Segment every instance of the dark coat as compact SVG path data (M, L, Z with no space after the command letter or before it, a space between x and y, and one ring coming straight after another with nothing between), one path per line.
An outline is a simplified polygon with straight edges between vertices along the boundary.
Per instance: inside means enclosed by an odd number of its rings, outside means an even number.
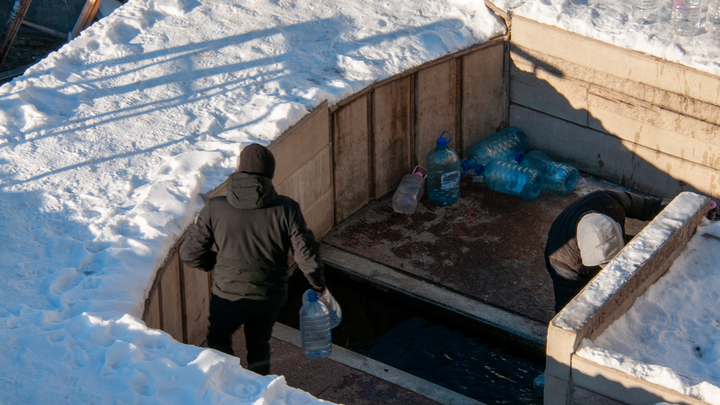
M582 264L582 260L576 238L577 224L583 216L590 213L597 213L604 214L612 218L620 224L625 235L625 218L631 218L645 221L652 220L664 207L660 199L649 196L648 197L628 192L601 190L588 194L569 205L554 221L549 232L545 252L546 264L549 270L551 264L577 273L583 278L587 280L595 276L600 269L599 266L587 267Z
M288 260L291 252L300 269L309 281L313 289L321 291L325 288L324 269L319 254L319 246L312 232L307 227L298 203L291 198L277 194L270 179L262 176L240 172L235 172L229 179L227 186L227 196L211 198L190 228L180 248L180 258L187 266L213 272L212 292L219 297L230 300L246 299L261 300L283 300L287 298L288 270ZM211 249L214 243L217 247L217 253Z

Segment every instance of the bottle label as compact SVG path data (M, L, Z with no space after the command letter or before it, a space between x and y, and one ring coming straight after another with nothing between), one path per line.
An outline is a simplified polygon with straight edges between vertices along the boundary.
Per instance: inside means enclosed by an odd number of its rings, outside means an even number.
M460 179L460 171L454 171L452 172L444 173L441 177L441 190L447 190L452 189L457 187Z

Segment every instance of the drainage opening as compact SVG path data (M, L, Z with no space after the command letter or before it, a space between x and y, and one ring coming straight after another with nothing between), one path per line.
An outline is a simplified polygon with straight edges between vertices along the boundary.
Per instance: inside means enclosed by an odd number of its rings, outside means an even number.
M333 343L488 405L501 404L542 405L543 397L533 389L533 380L544 370L545 354L507 345L508 339L501 340L490 329L473 321L460 319L451 311L421 303L416 299L351 277L339 270L326 267L327 284L343 310L343 322L332 333ZM290 279L288 301L277 322L299 329L298 313L301 305L300 296L310 286L298 270Z

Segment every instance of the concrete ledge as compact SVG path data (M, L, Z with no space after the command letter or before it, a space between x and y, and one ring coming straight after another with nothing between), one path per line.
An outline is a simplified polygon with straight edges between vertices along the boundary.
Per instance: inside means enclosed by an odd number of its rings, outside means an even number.
M446 405L483 405L483 403L407 373L382 363L356 353L339 346L333 345L330 359L365 373L389 382ZM300 331L277 322L273 328L273 337L298 346L302 347Z
M599 393L608 398L618 401L623 404L634 405L654 404L664 402L675 404L700 405L708 405L704 402L684 395L678 392L646 381L598 364L574 354L572 361L573 366L572 375L574 390L579 387L591 393Z
M612 260L551 322L548 331L546 374L566 382L572 388L574 375L573 355L582 339L594 339L609 325L625 313L645 290L663 275L682 251L704 217L710 205L710 199L694 193L686 192L679 195Z
M482 303L441 287L401 273L391 268L344 251L323 243L321 247L321 257L325 263L342 271L367 280L383 287L397 291L474 320L508 333L526 342L526 345L536 350L544 351L547 326L541 323L507 311Z

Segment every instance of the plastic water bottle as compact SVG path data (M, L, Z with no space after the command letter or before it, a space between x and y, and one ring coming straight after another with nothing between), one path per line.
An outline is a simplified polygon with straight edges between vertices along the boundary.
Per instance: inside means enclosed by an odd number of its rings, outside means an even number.
M673 7L671 19L671 24L673 28L678 35L691 36L696 34L699 29L703 0L673 0Z
M494 159L505 160L515 160L517 154L525 154L528 144L527 139L522 131L515 127L508 127L471 146L468 153L468 160L469 165L478 164L484 166Z
M549 191L562 195L568 194L574 190L579 180L580 176L579 170L572 165L565 163L557 162L553 160L543 152L538 150L534 150L525 154L520 163L522 165L536 168L543 174L542 183L542 188Z
M717 34L715 35L720 35L720 0L709 0L708 9L705 27L707 32Z
M326 306L318 300L319 298L314 291L308 295L308 302L302 306L299 312L301 337L303 352L308 359L320 359L329 357L332 350L332 344L330 326L329 312Z
M459 157L456 151L448 146L452 136L445 130L438 139L436 148L432 149L427 156L427 188L429 199L433 204L440 206L450 205L456 202L459 197L461 170ZM451 136L449 139L444 138L445 133Z
M653 23L658 21L661 17L663 0L632 0L632 14L634 19L643 23Z
M324 293L319 297L319 301L328 309L328 313L330 322L330 328L332 329L336 327L341 323L342 319L342 312L341 308L338 303L327 288ZM312 290L308 289L303 295L302 300L303 306L307 304L309 300L309 296L312 294L317 294Z
M411 174L406 174L402 179L392 198L392 206L395 212L409 215L413 213L416 209L418 202L424 193L424 185L427 174L425 175L418 171L418 168L426 169L418 165L415 168Z
M512 162L499 160L492 160L487 166L483 166L480 170L483 176L483 180L490 189L527 199L534 199L539 195L542 189L542 174L536 169L532 167L524 166Z

